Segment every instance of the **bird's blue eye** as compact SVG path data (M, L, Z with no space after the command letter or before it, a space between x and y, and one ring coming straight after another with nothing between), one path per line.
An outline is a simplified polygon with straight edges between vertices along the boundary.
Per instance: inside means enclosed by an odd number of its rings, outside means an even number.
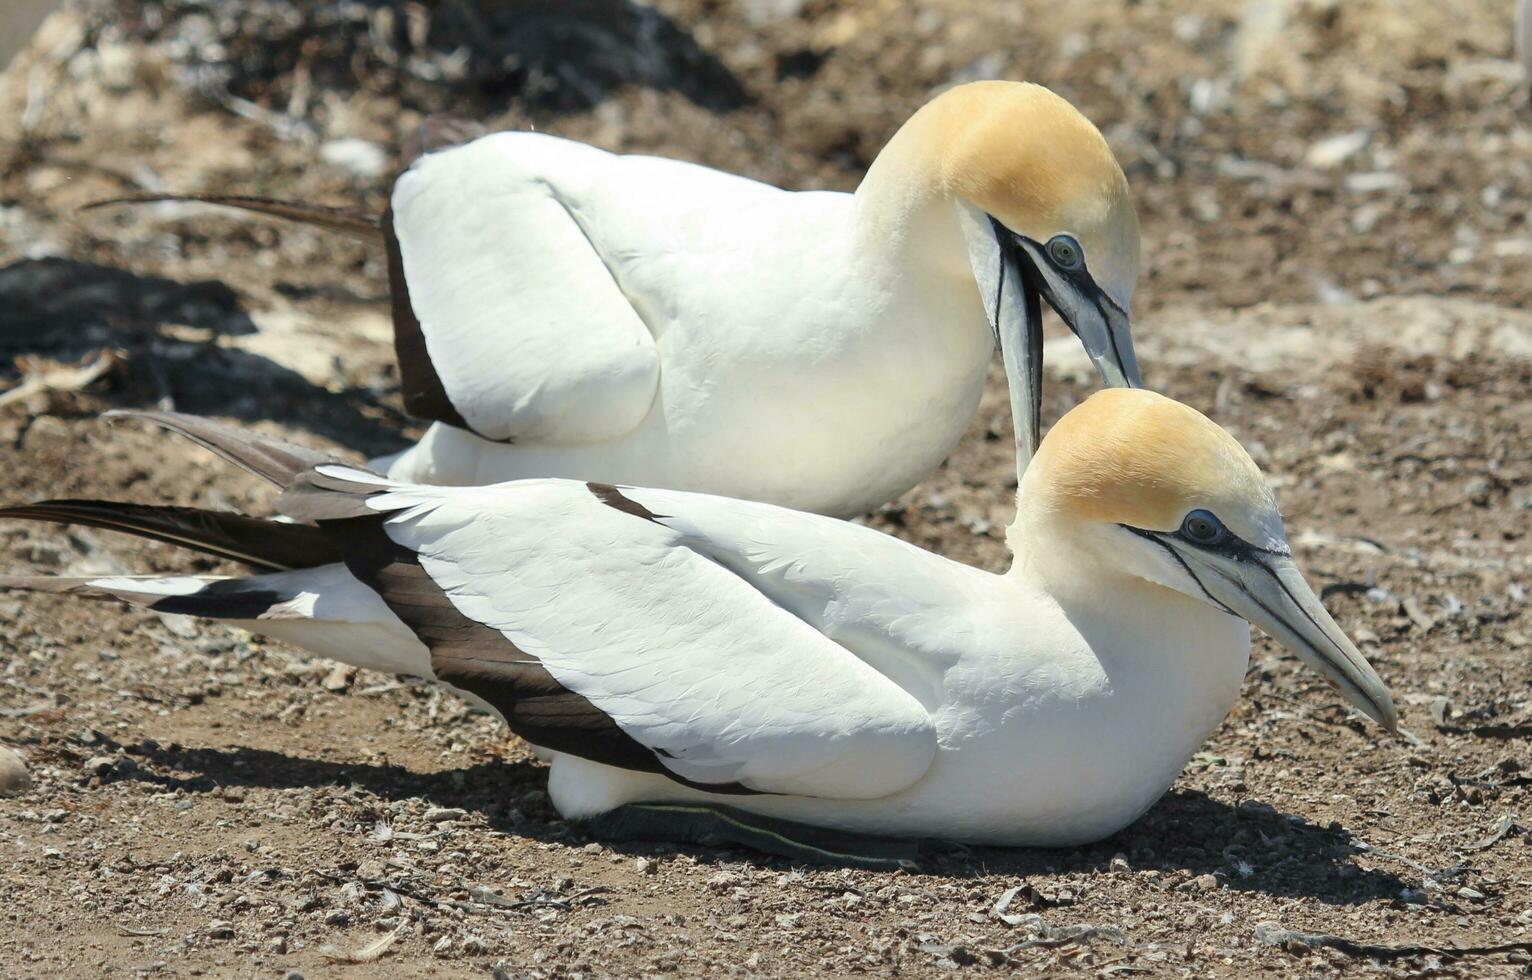
M1059 234L1048 241L1046 248L1050 260L1061 269L1071 271L1079 269L1083 263L1083 252L1079 244L1072 236L1065 234Z
M1217 517L1208 511L1199 509L1193 511L1186 515L1181 526L1181 534L1194 543L1201 545L1214 545L1220 543L1227 535L1227 530Z

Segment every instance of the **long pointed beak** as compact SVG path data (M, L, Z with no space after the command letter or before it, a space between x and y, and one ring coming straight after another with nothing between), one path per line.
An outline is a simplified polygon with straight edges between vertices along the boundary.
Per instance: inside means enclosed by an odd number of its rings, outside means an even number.
M1041 402L1043 337L1040 296L1032 274L1030 258L1010 240L1009 234L989 217L972 209L964 226L973 273L1006 370L1013 420L1019 481L1041 441Z
M1232 613L1262 628L1335 686L1352 705L1391 732L1397 732L1398 713L1382 680L1321 604L1290 558L1265 551L1236 560L1195 549L1172 546L1209 596Z
M1098 288L1091 286L1086 293L1081 293L1068 284L1051 282L1045 277L1039 276L1041 287L1050 304L1080 340L1106 385L1113 387L1142 388L1143 384L1132 337L1130 316L1125 310Z

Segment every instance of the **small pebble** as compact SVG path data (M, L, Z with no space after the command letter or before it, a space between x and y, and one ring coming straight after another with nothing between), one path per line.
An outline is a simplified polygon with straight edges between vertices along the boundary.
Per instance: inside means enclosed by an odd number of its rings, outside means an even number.
M0 745L0 797L12 796L25 792L31 788L32 781L24 762L19 753Z
M491 947L488 940L479 936L468 936L463 941L462 948L464 952L470 955L481 955L489 952Z

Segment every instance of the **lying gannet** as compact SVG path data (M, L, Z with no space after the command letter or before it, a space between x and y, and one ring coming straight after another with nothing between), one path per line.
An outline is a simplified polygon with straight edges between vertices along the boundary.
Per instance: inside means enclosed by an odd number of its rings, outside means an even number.
M866 527L752 502L696 494L548 479L463 489L411 485L188 417L144 413L285 488L277 508L301 525L202 511L86 501L45 503L0 511L5 516L109 527L188 546L269 570L251 577L0 578L1 587L64 592L226 620L353 665L433 678L491 711L551 759L550 797L562 815L622 831L728 840L782 853L869 859L861 834L1013 845L1070 845L1096 840L1129 824L1160 796L1233 705L1247 666L1253 621L1327 677L1359 710L1393 731L1397 714L1383 683L1327 613L1293 563L1275 503L1256 466L1231 436L1194 410L1148 391L1106 389L1067 414L1046 438L1020 489L1011 570L997 575L954 563Z
M689 163L614 153L529 131L500 133L420 157L395 183L389 213L377 223L353 211L247 198L196 198L386 237L396 343L406 408L435 423L417 446L377 465L398 480L463 485L552 476L709 492L841 516L862 513L915 485L950 453L973 417L997 340L1010 378L1021 467L1040 436L1041 294L1075 331L1109 384L1139 386L1128 311L1139 265L1139 228L1127 180L1099 131L1064 99L1033 83L981 82L951 88L921 109L892 137L855 193L791 192Z

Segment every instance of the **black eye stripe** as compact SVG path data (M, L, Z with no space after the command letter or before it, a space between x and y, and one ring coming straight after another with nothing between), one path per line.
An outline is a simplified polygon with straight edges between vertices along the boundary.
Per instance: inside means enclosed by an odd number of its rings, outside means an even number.
M1139 536L1147 538L1175 553L1163 539L1170 537L1178 538L1186 545L1205 551L1215 552L1237 561L1260 562L1257 556L1264 555L1279 558L1291 558L1291 552L1286 549L1275 549L1258 546L1225 529L1225 536L1220 540L1211 544L1199 542L1177 531L1168 532L1147 530L1119 522L1119 526Z
M1154 543L1166 551L1188 575L1209 601L1230 615L1239 616L1235 612L1210 592L1202 581L1182 556L1167 542L1163 540L1157 532L1151 532L1125 524L1120 524L1121 527Z

